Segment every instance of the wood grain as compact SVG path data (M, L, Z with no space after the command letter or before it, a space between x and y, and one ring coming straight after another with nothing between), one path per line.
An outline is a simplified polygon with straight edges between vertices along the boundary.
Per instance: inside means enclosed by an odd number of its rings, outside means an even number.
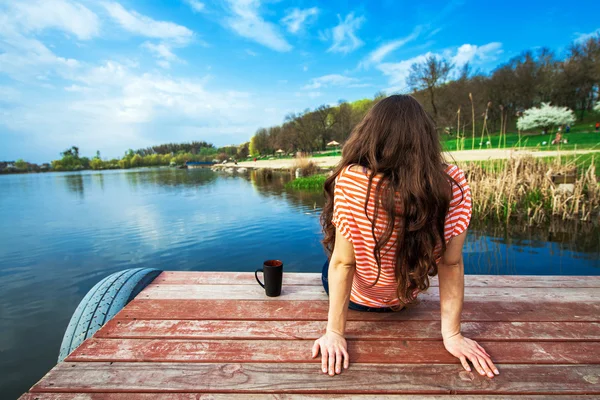
M328 301L284 301L280 300L268 301L236 300L152 300L136 298L115 317L118 318L132 319L227 320L281 320L304 321L310 320L327 321ZM507 301L503 302L487 302L465 301L461 321L492 321L521 322L536 321L559 322L600 322L600 303L565 303L556 301L537 304ZM379 313L348 311L348 321L426 320L435 321L440 320L439 301L421 301L417 306L392 313Z
M268 299L249 272L164 272L114 318L52 370L21 400L191 400L326 399L391 400L444 398L449 399L587 399L600 397L600 298L596 294L600 285L600 277L514 276L466 276L465 302L462 317L462 332L485 347L499 367L501 374L493 379L464 371L457 360L445 350L440 339L440 318L437 279L433 280L429 291L420 295L417 305L391 314L348 311L347 338L352 365L341 376L331 377L320 373L319 360L309 357L313 342L325 329L329 301L321 286L320 274L285 273L283 296Z
M278 363L275 369L271 364L259 363L150 363L143 362L127 363L79 362L73 363L63 362L50 371L41 381L32 388L31 392L105 392L109 391L130 392L187 392L288 393L427 394L480 394L484 392L491 394L600 394L600 365L501 365L501 375L492 379L464 371L460 365L384 364L354 364L340 376L330 377L318 371L314 364L296 363Z
M224 393L197 393L76 393L32 393L23 395L19 400L326 400L330 399L357 400L415 400L415 395L358 395L330 394L304 394L300 395L292 394L246 394ZM506 400L506 395L419 395L418 400ZM587 400L596 399L595 395L511 395L511 399L522 400Z
M281 296L275 297L267 297L263 289L258 285L168 285L153 283L146 287L136 298L143 299L177 299L188 300L192 299L207 300L226 300L230 299L275 301L290 300L327 300L327 294L321 286L295 285L287 285L282 287ZM551 301L572 302L600 302L597 288L505 288L465 287L465 301L470 300L482 302L509 301L517 301L525 303L538 303ZM428 291L419 294L419 298L424 301L439 300L439 287L431 287Z
M224 393L197 393L74 393L31 393L23 395L19 400L326 400L330 399L359 400L415 400L415 395L357 395L323 394L305 394L301 395L291 394L246 394ZM506 395L419 395L418 400L506 400ZM595 395L511 395L511 399L522 400L587 400L596 399Z
M465 285L469 287L519 287L523 288L548 287L556 288L561 287L589 287L600 288L600 276L529 276L523 275L519 276L505 275L465 275ZM221 284L236 285L257 285L253 272L225 272L203 271L165 271L155 279L153 283L162 284L191 285ZM321 286L321 273L284 272L283 279L283 285L308 285ZM438 280L434 276L430 286L438 286Z
M97 339L93 338L86 341L66 358L66 362L83 361L211 362L219 363L228 362L258 362L273 363L288 362L319 363L318 359L311 359L312 340L181 340L149 339ZM496 363L527 364L600 364L600 342L510 342L480 342ZM446 351L441 341L418 341L398 340L376 341L348 340L348 350L351 361L357 363L445 364L460 363L457 359Z
M325 321L286 321L224 320L134 320L112 319L95 336L99 338L154 338L177 339L278 339L283 340L306 339L316 339L323 333L326 325ZM560 341L600 341L600 323L592 322L463 322L461 328L464 335L475 340ZM441 330L440 321L407 321L348 321L346 328L346 338L366 340L389 339L418 340L440 340Z

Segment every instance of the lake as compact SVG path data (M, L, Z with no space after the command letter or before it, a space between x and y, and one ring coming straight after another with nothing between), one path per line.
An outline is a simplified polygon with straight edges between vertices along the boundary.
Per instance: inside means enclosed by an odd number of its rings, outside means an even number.
M319 216L323 201L321 193L285 191L284 184L291 178L277 173L270 180L255 172L233 176L206 170L181 170L164 168L120 171L10 175L0 176L0 391L6 399L18 397L55 365L64 331L74 310L87 291L104 276L126 268L151 267L167 270L255 271L265 259L280 258L285 262L285 271L319 272L325 258L320 242L321 238ZM591 224L557 223L543 228L531 229L513 224L507 227L473 221L465 248L465 265L467 273L496 274L600 275L600 229Z

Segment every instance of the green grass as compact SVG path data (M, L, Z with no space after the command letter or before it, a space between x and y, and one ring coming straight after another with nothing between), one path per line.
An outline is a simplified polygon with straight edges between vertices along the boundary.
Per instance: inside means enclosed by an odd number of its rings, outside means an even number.
M447 136L442 136L442 147L447 151L479 149L496 148L538 148L542 150L554 150L559 149L559 145L552 145L551 142L555 137L555 133L544 135L536 134L523 134L519 137L518 133L507 133L506 137L496 134L488 136L486 134L483 139L476 134L474 142L467 131L467 137L457 140L456 136L451 137ZM569 134L563 134L563 139L567 139L569 143L560 145L560 149L566 150L581 149L600 149L600 133L596 133L593 129L583 129L586 127L578 127L578 129L573 128ZM491 144L487 145L488 140Z
M322 190L326 179L327 179L327 175L314 175L307 177L302 177L295 179L291 181L286 184L286 189L299 190L308 190L313 191L318 190Z

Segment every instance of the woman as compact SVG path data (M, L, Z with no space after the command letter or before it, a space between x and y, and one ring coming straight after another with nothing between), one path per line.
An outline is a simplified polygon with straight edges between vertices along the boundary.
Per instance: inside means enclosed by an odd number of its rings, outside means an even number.
M344 333L348 308L369 312L384 312L397 311L414 302L418 293L428 289L431 276L439 275L439 285L441 309L441 333L446 350L460 360L465 370L470 371L469 359L480 374L491 377L499 373L485 350L474 341L463 336L460 331L460 317L464 298L462 249L471 214L471 195L464 174L458 167L444 163L441 147L434 123L418 102L410 96L393 95L378 102L354 129L344 148L341 162L325 184L326 201L321 218L325 235L324 245L331 257L324 267L322 280L330 299L326 333L315 341L312 351L313 358L322 353L322 372L334 376L350 365Z

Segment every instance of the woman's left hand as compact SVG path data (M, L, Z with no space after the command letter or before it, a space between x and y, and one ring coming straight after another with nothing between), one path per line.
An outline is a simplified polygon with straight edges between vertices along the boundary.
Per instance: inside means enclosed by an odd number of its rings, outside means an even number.
M491 378L500 373L493 363L488 353L475 341L465 337L460 333L449 338L444 338L444 345L447 351L457 358L459 358L466 371L472 371L466 359L470 360L480 375L486 375Z

